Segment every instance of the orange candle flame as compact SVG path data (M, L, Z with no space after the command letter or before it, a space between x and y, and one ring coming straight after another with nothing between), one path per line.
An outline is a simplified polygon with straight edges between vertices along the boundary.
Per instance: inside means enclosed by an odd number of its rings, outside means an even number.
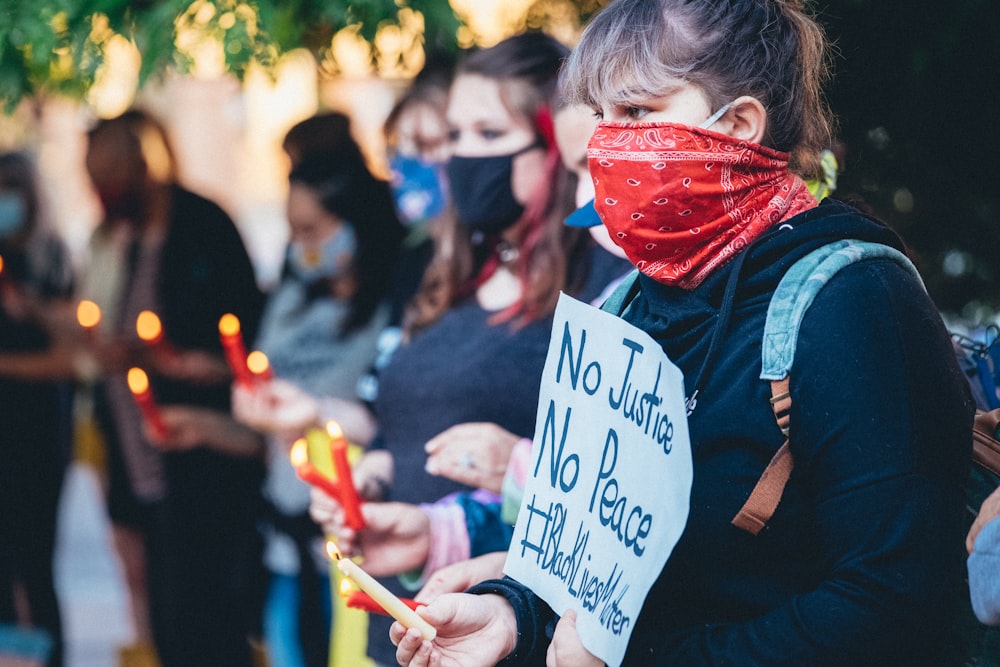
M339 593L342 598L346 598L353 592L353 588L349 579L345 578L341 580L339 588Z
M148 343L155 343L161 341L163 334L163 328L159 317L153 312L149 310L144 310L139 313L136 322L136 330L139 338Z
M325 549L328 556L331 560L339 561L342 557L336 544L333 539L327 538L325 545Z
M293 444L290 451L290 459L293 467L298 468L307 463L308 463L308 444L305 438L298 438Z
M252 373L258 376L269 376L270 364L266 354L258 350L253 350L247 357L246 364Z
M147 374L141 369L137 367L133 367L128 370L127 379L128 385L133 394L139 395L148 392L149 388L149 382Z
M230 337L239 335L241 331L241 327L239 319L231 313L225 313L220 319L218 325L219 332L223 336Z
M325 427L328 433L332 439L337 439L343 437L343 431L339 424L335 421L330 420L326 423Z
M2 275L4 268L4 261L2 255L0 255L0 275Z
M94 301L84 299L80 301L77 307L77 319L79 324L86 329L93 329L97 327L101 320L101 312L100 308Z

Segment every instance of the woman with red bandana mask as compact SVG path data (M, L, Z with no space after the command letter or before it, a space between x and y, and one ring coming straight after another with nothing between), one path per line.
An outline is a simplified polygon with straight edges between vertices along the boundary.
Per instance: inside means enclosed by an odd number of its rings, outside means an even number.
M831 126L819 89L826 75L825 39L800 0L614 0L592 20L563 72L567 98L589 104L601 118L588 152L597 212L639 272L620 317L653 337L684 375L694 476L687 525L634 620L622 665L811 665L939 664L951 601L962 572L962 485L967 472L972 406L944 326L918 279L892 260L874 259L850 265L820 289L800 326L791 375L790 451L794 465L776 510L764 529L755 535L734 520L785 438L774 420L768 381L760 378L763 327L773 290L794 261L835 240L856 239L902 249L895 233L843 203L810 197L802 178L815 175ZM443 595L418 612L438 629L433 643L396 623L390 633L401 665L598 665L602 662L584 649L574 623L581 609L568 609L562 619L528 588L510 578L479 583L466 594Z

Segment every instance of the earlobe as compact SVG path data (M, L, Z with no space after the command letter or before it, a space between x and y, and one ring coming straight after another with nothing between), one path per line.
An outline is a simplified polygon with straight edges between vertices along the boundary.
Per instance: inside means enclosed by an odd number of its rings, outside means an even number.
M750 96L742 96L731 102L731 107L725 118L730 127L727 134L734 137L755 143L761 143L766 135L767 115L766 110L759 100Z

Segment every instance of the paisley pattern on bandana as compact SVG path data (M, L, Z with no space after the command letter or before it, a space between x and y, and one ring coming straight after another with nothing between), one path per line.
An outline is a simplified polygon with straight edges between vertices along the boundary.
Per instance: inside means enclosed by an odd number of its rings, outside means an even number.
M773 226L817 205L801 178L788 172L788 154L709 130L673 123L618 123L606 121L599 124L588 146L588 160L596 191L595 206L612 238L641 272L661 283L692 289L698 286L708 275Z

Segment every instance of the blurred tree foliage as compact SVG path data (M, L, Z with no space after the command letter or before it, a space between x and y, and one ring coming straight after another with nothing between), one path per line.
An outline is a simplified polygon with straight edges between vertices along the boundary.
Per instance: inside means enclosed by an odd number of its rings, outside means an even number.
M994 156L1000 154L1000 140L993 126L1000 42L993 32L1000 19L1000 4L995 0L960 0L902 5L874 0L814 0L813 6L838 49L829 101L841 120L839 137L846 152L838 195L857 197L904 236L918 260L932 295L942 310L974 320L1000 309L1000 170ZM326 60L333 35L350 26L373 45L372 58L378 58L374 37L381 27L400 23L401 12L419 12L424 22L423 40L427 51L458 51L460 20L444 0L0 0L0 99L9 111L23 98L47 94L83 96L95 80L108 38L116 32L134 41L142 56L141 83L171 67L183 72L191 68L191 55L178 46L178 34L193 27L222 42L226 68L239 77L255 62L270 67L287 50L304 47ZM537 0L525 11L524 26L536 28L583 23L607 0Z

